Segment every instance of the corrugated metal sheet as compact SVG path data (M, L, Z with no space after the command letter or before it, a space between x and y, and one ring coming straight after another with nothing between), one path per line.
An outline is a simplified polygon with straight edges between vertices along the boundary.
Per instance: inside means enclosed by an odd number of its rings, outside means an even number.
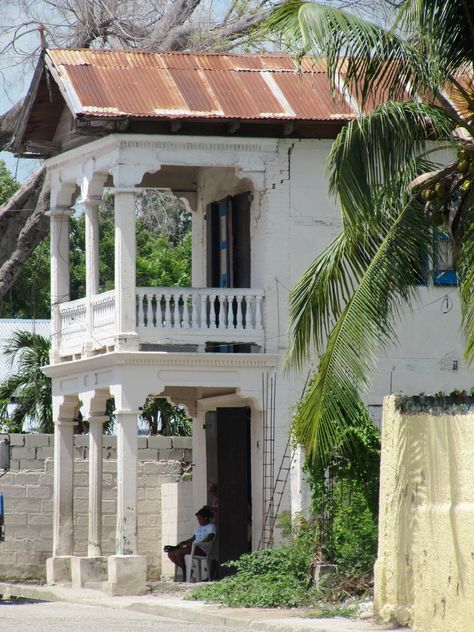
M332 99L323 64L307 58L299 64L292 57L280 55L235 55L211 53L150 53L134 51L54 49L47 51L47 62L62 83L66 94L71 95L71 106L77 115L103 116L109 118L124 116L152 118L213 118L253 120L299 120L314 121L345 120L355 118L356 112L341 94Z

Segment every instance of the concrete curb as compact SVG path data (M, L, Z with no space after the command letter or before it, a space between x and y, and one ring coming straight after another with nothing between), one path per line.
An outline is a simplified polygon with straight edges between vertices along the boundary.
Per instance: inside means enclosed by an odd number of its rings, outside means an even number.
M167 599L156 595L113 597L99 591L85 589L75 590L66 586L44 586L29 584L15 584L7 582L0 582L0 594L41 601L61 601L85 605L123 609L183 621L206 623L228 627L252 630L256 632L381 632L385 631L402 632L401 628L376 625L368 621L353 620L337 617L329 619L307 619L291 611L247 609L238 610L211 605L196 601L183 601L179 599Z

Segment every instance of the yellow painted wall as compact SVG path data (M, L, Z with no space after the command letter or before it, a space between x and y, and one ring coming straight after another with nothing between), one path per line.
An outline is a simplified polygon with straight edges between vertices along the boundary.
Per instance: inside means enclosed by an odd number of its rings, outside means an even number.
M381 471L379 540L378 558L375 571L375 614L384 621L407 625L428 632L474 632L474 414L459 415L401 414L396 407L396 395L384 400Z

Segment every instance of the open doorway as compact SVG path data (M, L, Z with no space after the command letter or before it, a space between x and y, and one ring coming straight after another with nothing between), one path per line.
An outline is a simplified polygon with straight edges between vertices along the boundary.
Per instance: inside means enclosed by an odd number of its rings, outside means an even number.
M208 488L213 487L208 498L208 505L217 505L218 552L218 562L217 577L221 578L232 573L233 569L222 567L223 562L237 559L243 554L252 551L251 530L252 505L251 488L250 434L250 407L239 408L219 408L206 414L206 434L207 478Z

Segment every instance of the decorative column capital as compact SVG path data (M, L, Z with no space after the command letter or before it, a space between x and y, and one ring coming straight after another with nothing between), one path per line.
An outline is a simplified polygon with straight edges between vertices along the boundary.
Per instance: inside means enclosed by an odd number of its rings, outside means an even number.
M88 206L97 207L102 203L103 203L103 199L102 196L96 195L89 195L85 196L81 196L81 198L77 200L77 204L78 203L86 207Z
M105 415L97 415L93 414L87 417L84 417L84 421L85 421L90 424L92 423L103 424L109 421L109 416Z
M44 214L52 219L62 219L71 217L74 213L74 211L71 207L61 206L56 206L51 208Z

